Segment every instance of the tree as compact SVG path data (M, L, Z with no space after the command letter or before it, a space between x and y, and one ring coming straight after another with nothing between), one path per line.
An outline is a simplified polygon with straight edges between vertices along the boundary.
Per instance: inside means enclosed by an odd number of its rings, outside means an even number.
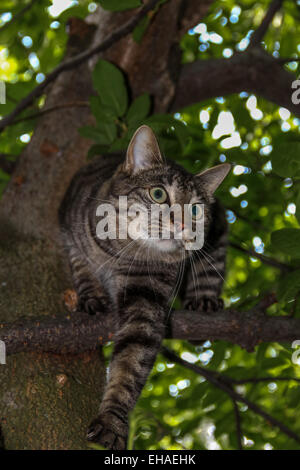
M142 6L139 0L113 1L99 0L100 5L86 1L64 11L54 20L46 0L16 2L9 0L1 3L0 41L6 46L0 50L4 65L2 79L6 80L7 103L1 106L1 135L0 180L3 191L0 203L0 293L0 339L5 342L8 354L7 365L0 368L0 412L5 448L86 448L85 429L97 411L105 378L105 360L98 345L114 338L109 319L66 314L63 296L68 303L72 287L66 259L60 242L57 215L59 204L74 173L93 155L125 148L132 133L141 122L147 122L157 133L164 152L193 172L224 159L234 164L233 174L217 194L226 207L231 229L227 279L224 293L227 309L214 317L177 311L171 316L169 337L176 338L166 343L132 417L130 445L136 448L204 448L212 446L227 448L299 448L300 443L297 405L299 398L299 368L292 360L292 342L300 338L299 291L299 135L296 70L298 65L296 33L299 11L294 1L218 1L149 0ZM211 340L202 346L193 346L181 339ZM112 93L117 100L118 106L114 108L109 100ZM104 355L110 354L111 345L104 347Z

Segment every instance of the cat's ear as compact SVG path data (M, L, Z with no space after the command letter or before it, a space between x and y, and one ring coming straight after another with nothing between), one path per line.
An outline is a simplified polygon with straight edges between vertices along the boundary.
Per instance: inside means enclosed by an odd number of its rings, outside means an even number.
M153 132L150 127L143 125L137 129L130 142L127 150L126 159L124 165L124 170L134 174L140 170L148 169L154 166L163 164L163 159L161 155L157 140Z
M213 194L225 178L229 172L231 168L231 164L227 163L224 163L205 170L196 176L196 179L199 185L201 185L203 189L207 192L209 196L212 196Z

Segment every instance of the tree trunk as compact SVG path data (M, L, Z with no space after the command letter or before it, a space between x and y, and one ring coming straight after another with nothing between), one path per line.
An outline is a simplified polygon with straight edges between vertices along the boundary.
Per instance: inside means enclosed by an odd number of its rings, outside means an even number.
M25 317L63 314L64 308L62 300L64 290L72 286L67 262L62 250L57 219L57 211L61 200L73 175L85 162L90 142L79 135L78 128L92 121L89 108L68 107L46 115L40 118L31 141L24 151L7 187L0 204L0 321L9 322ZM7 357L7 365L0 365L0 420L6 449L86 449L85 432L90 420L97 414L106 375L103 358L99 350L77 355L61 355L24 353ZM152 21L141 43L137 45L130 36L115 44L102 56L115 63L126 72L133 97L146 91L153 96L154 110L160 112L168 110L173 99L180 66L180 57L178 41L183 31L200 21L207 11L210 2L174 0L163 5ZM95 44L105 38L107 34L124 23L135 12L111 13L99 9L88 18L89 27L79 19L71 22L68 55L84 50L91 39ZM46 107L87 100L92 92L91 70L96 58L74 70L65 72L47 89Z

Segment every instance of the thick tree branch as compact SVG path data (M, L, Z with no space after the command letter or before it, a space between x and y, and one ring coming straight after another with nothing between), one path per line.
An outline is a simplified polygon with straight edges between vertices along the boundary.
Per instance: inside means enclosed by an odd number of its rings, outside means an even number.
M273 0L270 4L269 8L266 13L260 25L253 33L250 40L249 48L258 46L263 39L276 13L281 9L283 2L283 0Z
M290 342L300 338L300 319L296 319L282 316L270 317L262 313L262 306L258 305L249 311L241 312L230 309L210 315L201 312L175 311L170 315L166 338L173 338L199 341L204 340L224 340L241 346L249 351L253 351L254 347L262 342ZM38 351L51 352L59 354L70 353L79 353L89 350L95 349L98 345L111 340L115 331L115 327L112 319L99 314L93 317L81 313L77 313L65 317L47 318L31 321L26 320L10 324L0 324L0 339L5 342L8 355L24 351Z
M47 86L52 82L63 72L77 67L95 55L106 50L115 43L128 34L133 31L133 30L144 16L155 7L159 0L150 0L147 4L143 6L135 16L131 18L117 30L112 33L102 42L71 58L64 61L46 76L45 80L35 88L22 100L18 103L14 110L0 121L0 133L15 120L16 116L20 114L25 109L37 98L41 96Z
M183 66L179 76L175 98L172 107L173 112L185 107L201 101L220 96L224 96L244 91L256 94L280 106L287 108L296 116L300 116L300 106L292 102L292 84L296 77L282 67L278 60L273 57L260 48L256 48L236 53L229 59L214 59L200 60Z

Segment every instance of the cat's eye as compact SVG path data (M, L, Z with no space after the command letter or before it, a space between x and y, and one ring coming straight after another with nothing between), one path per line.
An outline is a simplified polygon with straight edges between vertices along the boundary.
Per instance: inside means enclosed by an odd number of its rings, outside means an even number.
M198 203L195 203L191 205L191 214L194 220L195 219L199 219L201 218L203 214L203 210L202 205Z
M156 203L163 204L167 199L167 194L165 190L163 188L159 187L154 187L150 189L149 193L151 197Z

